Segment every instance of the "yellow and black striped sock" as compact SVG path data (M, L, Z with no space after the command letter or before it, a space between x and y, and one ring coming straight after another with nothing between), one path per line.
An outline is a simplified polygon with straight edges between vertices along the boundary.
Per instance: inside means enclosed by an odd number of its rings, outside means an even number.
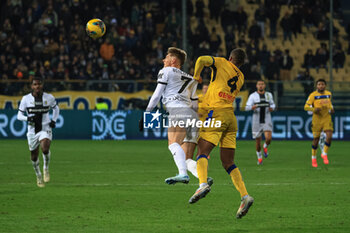
M248 193L247 191L244 183L240 172L238 168L235 164L233 164L226 170L227 172L230 176L233 183L235 187L239 192L241 196L242 197L243 197L249 194Z

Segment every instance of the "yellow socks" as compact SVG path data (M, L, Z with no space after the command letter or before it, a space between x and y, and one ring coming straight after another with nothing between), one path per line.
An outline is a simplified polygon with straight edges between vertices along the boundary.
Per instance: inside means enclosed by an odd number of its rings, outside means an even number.
M226 170L227 172L230 176L233 183L235 187L239 192L241 196L242 197L243 197L248 194L244 183L240 172L238 168L237 168L235 164L234 164L231 166Z
M325 155L327 155L329 147L330 147L330 143L325 142L325 145L324 145L322 154Z
M197 157L197 171L199 180L199 184L206 183L207 183L207 175L208 163L208 159L206 155L202 154Z

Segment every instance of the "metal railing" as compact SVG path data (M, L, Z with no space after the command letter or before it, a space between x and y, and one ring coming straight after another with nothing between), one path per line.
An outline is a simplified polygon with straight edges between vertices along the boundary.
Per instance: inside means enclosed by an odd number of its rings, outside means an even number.
M48 92L63 91L98 91L109 92L118 91L130 93L145 90L154 91L156 84L156 80L46 80L44 84L44 90ZM281 109L294 109L296 106L300 108L301 103L305 103L307 97L314 89L314 82L306 81L295 81L270 81L266 82L266 90L272 92L277 106ZM348 103L350 99L350 82L333 82L332 84L333 102L336 108L343 110L350 110L350 106ZM10 80L0 80L0 95L17 96L27 94L30 90L30 80ZM247 90L250 92L256 91L256 80L245 80L245 84L242 90ZM199 84L199 90L201 87Z

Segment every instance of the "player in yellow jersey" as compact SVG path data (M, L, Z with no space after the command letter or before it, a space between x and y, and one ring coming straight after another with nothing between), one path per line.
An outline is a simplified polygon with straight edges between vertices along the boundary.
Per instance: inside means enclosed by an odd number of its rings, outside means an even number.
M330 164L327 156L328 150L331 144L333 129L333 125L332 120L330 115L334 113L334 109L331 101L332 93L326 90L326 81L323 79L319 79L316 83L316 91L312 92L309 96L304 107L305 111L313 111L312 124L313 139L312 146L312 167L318 167L316 158L317 148L321 133L323 130L326 134L325 144L322 151L321 156L323 159L324 164Z
M195 70L193 78L197 80L201 79L200 75L205 65L212 68L211 80L206 94L203 99L202 105L206 112L207 119L211 119L217 121L221 121L221 125L219 128L211 127L207 128L201 127L198 144L197 169L200 186L189 200L191 204L206 196L210 191L210 187L207 183L208 156L214 147L220 143L220 157L224 168L230 176L233 183L236 188L240 193L241 197L241 204L237 212L236 217L241 218L247 213L254 200L248 193L239 170L234 163L234 159L236 144L237 122L235 115L234 116L233 102L236 96L239 92L244 83L244 75L238 68L243 65L246 55L243 49L233 49L230 54L229 60L221 57L202 56L197 59L195 66Z

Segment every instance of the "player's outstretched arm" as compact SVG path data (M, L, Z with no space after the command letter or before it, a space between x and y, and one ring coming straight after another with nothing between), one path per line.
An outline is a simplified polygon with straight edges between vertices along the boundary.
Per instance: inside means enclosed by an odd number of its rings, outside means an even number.
M215 61L213 57L211 56L200 56L197 60L195 65L195 69L193 78L198 81L202 80L201 79L200 75L204 67L205 66L209 66L213 65Z
M156 107L159 102L162 95L165 89L166 85L161 83L158 83L156 88L150 100L146 109L146 111L151 111Z

